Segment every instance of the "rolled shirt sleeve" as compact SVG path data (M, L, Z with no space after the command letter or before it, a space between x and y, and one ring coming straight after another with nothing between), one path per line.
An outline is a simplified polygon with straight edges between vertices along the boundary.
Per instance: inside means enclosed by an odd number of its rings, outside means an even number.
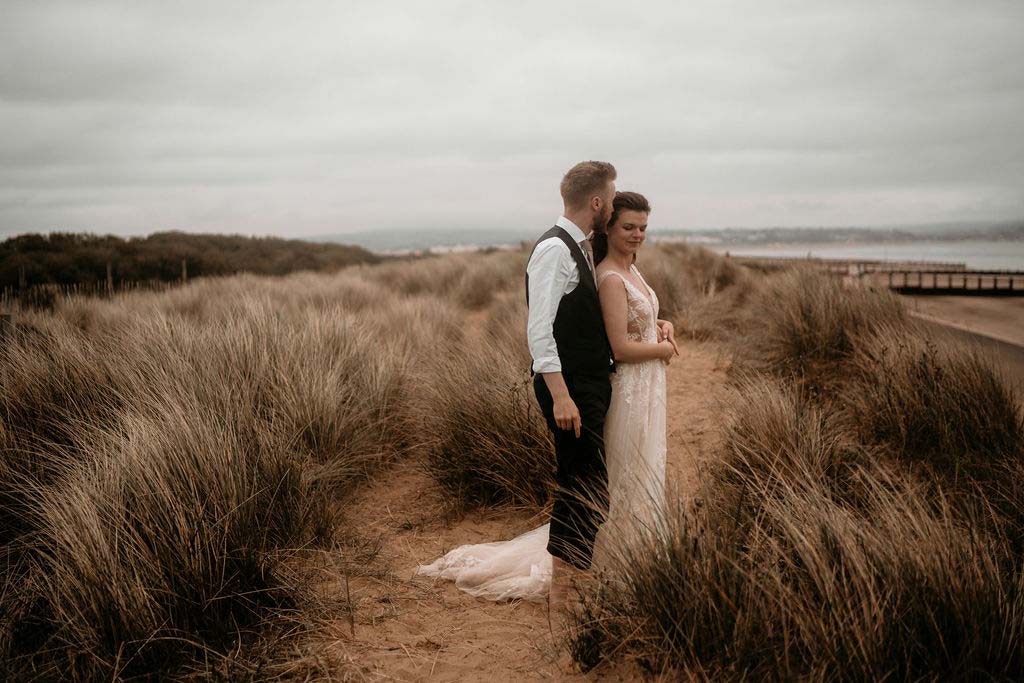
M572 280L577 271L568 248L559 238L549 238L538 245L527 266L529 281L529 301L527 327L528 346L533 360L532 368L535 373L561 372L561 365L553 332L553 324L562 296L576 284Z

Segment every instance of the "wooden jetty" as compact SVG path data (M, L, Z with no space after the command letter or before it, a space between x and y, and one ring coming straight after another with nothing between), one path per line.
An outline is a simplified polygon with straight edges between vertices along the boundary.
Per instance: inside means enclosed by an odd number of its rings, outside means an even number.
M886 287L902 294L974 296L1024 296L1024 271L1012 270L971 270L962 263L916 261L894 261L812 258L736 256L732 258L741 263L756 263L784 267L815 267L853 281L858 281L869 286Z
M974 296L1024 296L1024 271L994 271L968 270L959 272L939 271L910 271L891 270L866 276L872 284L884 282L887 287L901 294Z

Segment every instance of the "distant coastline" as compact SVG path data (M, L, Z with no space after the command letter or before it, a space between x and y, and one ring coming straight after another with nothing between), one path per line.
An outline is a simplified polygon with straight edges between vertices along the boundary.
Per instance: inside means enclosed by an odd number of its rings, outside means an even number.
M651 241L684 241L719 250L737 250L748 247L786 249L813 247L855 248L861 246L985 242L1024 243L1024 219L1015 221L923 224L910 226L824 228L798 227L694 229L663 228L651 231ZM308 241L341 243L359 246L384 255L394 255L472 251L491 248L495 249L516 248L535 239L537 230L509 230L487 229L379 230L304 237Z
M1024 270L1024 240L975 239L971 240L917 240L884 242L816 243L716 245L704 245L720 253L727 252L735 256L804 257L893 261L924 261L964 263L968 269L985 270Z

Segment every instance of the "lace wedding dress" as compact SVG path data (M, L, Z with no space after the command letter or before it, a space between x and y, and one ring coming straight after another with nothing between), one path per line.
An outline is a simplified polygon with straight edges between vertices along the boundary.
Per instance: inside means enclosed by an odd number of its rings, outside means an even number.
M609 489L609 512L595 542L593 566L598 569L611 563L617 545L642 526L652 523L654 511L663 503L665 480L666 435L666 394L665 363L659 359L635 363L618 363L612 378L612 396L606 419L604 437ZM459 546L430 564L417 567L415 573L454 581L458 588L474 596L491 600L520 599L539 602L547 599L553 557L546 551L549 525L545 524L510 540ZM599 275L599 284L612 275L624 284L627 295L627 338L634 342L657 343L658 299L634 265L630 271L644 285L642 289L612 270Z

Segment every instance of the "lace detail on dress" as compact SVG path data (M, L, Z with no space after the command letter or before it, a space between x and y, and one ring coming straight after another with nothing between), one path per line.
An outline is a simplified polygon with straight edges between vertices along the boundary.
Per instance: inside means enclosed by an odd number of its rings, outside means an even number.
M599 282L603 282L608 275L615 275L624 284L627 296L627 338L633 342L657 344L657 325L658 301L656 295L639 273L634 264L630 269L647 290L648 296L633 283L615 271L609 270L601 274ZM619 364L622 371L612 375L613 396L627 405L635 405L647 402L646 389L653 380L653 373L659 371L663 374L664 370L662 361L656 360L639 363Z
M627 294L627 338L632 341L646 343L657 343L657 328L656 323L659 304L656 294L646 283L635 266L631 266L631 272L643 283L646 294L635 285L616 271L607 270L599 276L599 284L610 275L615 275L624 283Z
M654 511L663 504L666 454L666 369L663 360L655 359L636 363L620 363L612 377L612 397L605 424L605 448L609 482L610 504L607 520L599 533L594 558L596 564L607 564L610 547L627 539L637 530L637 525L646 526L652 523ZM659 304L657 297L634 265L630 271L643 287L638 287L618 273L614 273L624 282L627 294L627 336L633 341L654 344L658 342L657 319Z

